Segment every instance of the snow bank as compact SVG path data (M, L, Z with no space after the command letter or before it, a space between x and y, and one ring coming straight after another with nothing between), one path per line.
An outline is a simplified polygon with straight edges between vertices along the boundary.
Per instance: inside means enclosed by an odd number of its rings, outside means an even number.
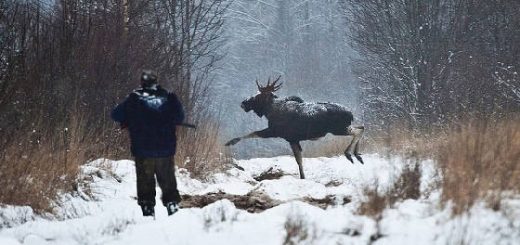
M166 216L166 211L157 196L156 219L142 217L136 202L134 163L130 161L111 161L101 158L82 167L82 178L86 182L77 193L64 195L61 204L55 208L58 215L52 219L34 215L30 207L0 206L0 244L227 244L282 244L286 239L301 244L366 244L374 241L381 244L447 244L460 242L490 244L511 244L520 239L520 221L511 219L520 213L520 201L511 200L507 209L514 213L495 212L477 204L467 215L453 218L449 212L438 207L439 192L430 188L436 177L435 165L432 161L421 162L422 175L421 190L429 195L417 200L406 200L384 211L382 219L377 222L371 218L355 214L359 204L364 199L362 188L376 184L381 191L390 188L407 163L399 158L386 159L377 155L368 155L364 157L366 164L352 164L343 157L304 159L304 168L308 179L302 180L298 178L297 166L292 157L286 156L264 159L237 160L236 164L243 167L244 171L233 168L224 173L215 174L206 183L193 179L185 169L177 169L180 194L201 195L219 191L236 195L244 195L252 191L262 192L282 203L261 213L249 213L236 207L231 201L224 199L200 208L184 208L171 217ZM353 201L335 205L322 209L302 201L304 197L323 198L329 195L339 198L346 197ZM254 180L269 169L283 172L283 176L278 179ZM294 229L293 237L287 238L287 229Z

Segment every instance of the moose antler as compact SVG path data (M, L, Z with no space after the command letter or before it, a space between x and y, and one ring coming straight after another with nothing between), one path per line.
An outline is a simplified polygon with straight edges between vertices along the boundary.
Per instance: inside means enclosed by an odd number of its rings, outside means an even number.
M278 85L276 84L279 80L281 78L281 74L278 78L271 83L270 78L269 76L268 80L267 85L262 87L259 84L257 79L256 82L258 89L261 93L272 93L278 91L283 83L278 84Z

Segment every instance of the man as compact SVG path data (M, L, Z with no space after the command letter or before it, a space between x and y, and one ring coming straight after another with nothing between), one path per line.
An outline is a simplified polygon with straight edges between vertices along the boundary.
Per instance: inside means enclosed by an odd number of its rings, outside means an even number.
M112 117L115 121L120 123L122 128L128 128L131 142L131 151L135 159L137 182L137 189L138 203L141 207L144 216L155 216L155 175L162 191L162 201L170 216L177 211L180 198L175 177L172 157L175 153L176 143L175 127L184 120L184 112L180 102L174 93L169 93L158 85L156 72L144 70L141 76L141 88L134 91L120 104L112 112Z

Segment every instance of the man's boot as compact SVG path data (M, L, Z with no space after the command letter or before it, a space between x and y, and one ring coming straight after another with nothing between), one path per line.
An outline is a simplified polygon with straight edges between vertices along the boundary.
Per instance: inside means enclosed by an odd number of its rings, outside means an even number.
M144 216L155 216L154 207L155 206L147 205L142 205L141 207L143 215Z
M175 202L170 202L166 204L166 208L168 213L168 216L170 216L177 212L179 209L179 207L177 203Z

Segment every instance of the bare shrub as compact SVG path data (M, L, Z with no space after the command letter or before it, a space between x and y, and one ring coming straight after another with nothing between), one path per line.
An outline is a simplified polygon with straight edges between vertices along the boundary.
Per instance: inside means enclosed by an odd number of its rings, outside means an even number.
M520 125L516 119L497 123L489 122L472 122L462 127L451 135L444 144L440 146L436 157L442 176L442 200L445 204L450 200L453 204L453 210L456 215L468 210L478 200L486 200L492 209L499 210L501 201L504 191L513 191L517 193L520 191Z

